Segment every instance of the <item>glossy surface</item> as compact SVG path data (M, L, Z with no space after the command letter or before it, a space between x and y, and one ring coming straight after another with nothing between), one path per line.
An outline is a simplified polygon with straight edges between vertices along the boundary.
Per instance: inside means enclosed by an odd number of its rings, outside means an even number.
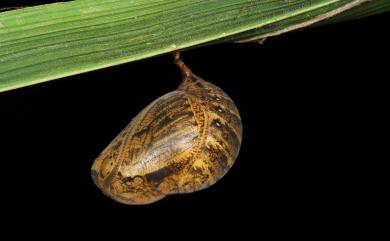
M119 202L127 204L147 204L157 201L170 194L194 192L208 187L223 177L233 164L238 154L241 145L242 129L240 115L233 101L218 87L200 78L192 73L177 56L176 63L183 72L183 82L177 89L159 98L144 108L95 160L91 171L94 182L106 195Z

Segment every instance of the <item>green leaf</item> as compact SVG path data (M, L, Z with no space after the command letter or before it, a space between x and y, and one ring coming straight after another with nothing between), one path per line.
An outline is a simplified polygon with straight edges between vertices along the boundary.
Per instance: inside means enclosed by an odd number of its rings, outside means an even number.
M364 0L236 0L86 0L77 0L70 2L50 4L0 13L0 91L8 90L72 75L141 59L185 48L225 41L232 41L281 33L310 25L356 7L359 11L344 16L341 20L389 10L390 6L387 0L368 1Z

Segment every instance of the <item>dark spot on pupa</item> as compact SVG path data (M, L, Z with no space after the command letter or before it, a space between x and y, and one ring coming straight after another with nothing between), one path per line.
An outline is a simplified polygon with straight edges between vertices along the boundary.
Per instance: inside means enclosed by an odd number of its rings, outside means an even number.
M219 119L215 119L212 121L212 125L217 126L215 127L221 128L222 126L222 125Z
M167 166L169 167L165 167L158 170L145 175L145 176L147 180L148 181L154 184L158 184L157 185L162 182L163 179L169 176L173 173L175 172L175 168L171 166Z
M168 115L169 116L167 116L161 121L160 122L158 126L159 129L161 129L167 125L172 121L173 121L173 118L172 117Z
M130 175L129 177L123 178L122 181L124 183L132 182L132 181L138 177L139 177L141 176L137 176L131 177Z
M149 130L149 127L147 127L133 134L133 137L140 137Z
M122 141L117 142L113 147L113 150L117 150L120 146L122 143Z
M195 85L200 88L203 88L205 86L200 82L195 82Z
M224 113L224 109L219 105L213 105L212 108L213 111L220 113Z

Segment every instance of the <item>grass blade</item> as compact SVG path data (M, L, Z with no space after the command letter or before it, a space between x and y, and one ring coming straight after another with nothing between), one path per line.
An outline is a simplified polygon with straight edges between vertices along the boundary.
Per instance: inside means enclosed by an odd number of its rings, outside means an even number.
M69 2L45 5L0 13L0 91L4 91L89 71L133 61L201 44L241 39L279 31L304 22L352 3L366 1L340 0L292 0L288 1L272 0L207 0L139 0L135 1L121 0L77 0ZM359 11L351 15L344 15L343 19L364 15L364 9L372 6L368 14L390 8L387 0L379 0L362 4Z

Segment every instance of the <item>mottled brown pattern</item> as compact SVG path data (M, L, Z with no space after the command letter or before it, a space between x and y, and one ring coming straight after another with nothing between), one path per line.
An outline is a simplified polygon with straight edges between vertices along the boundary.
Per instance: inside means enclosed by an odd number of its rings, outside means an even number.
M127 204L149 204L171 194L192 192L206 188L213 184L226 174L233 164L239 152L242 135L242 129L240 115L233 101L218 87L204 80L193 74L177 55L175 63L179 66L183 74L183 81L177 89L157 99L140 112L130 123L109 145L97 158L94 163L91 172L94 182L106 195L119 202Z

